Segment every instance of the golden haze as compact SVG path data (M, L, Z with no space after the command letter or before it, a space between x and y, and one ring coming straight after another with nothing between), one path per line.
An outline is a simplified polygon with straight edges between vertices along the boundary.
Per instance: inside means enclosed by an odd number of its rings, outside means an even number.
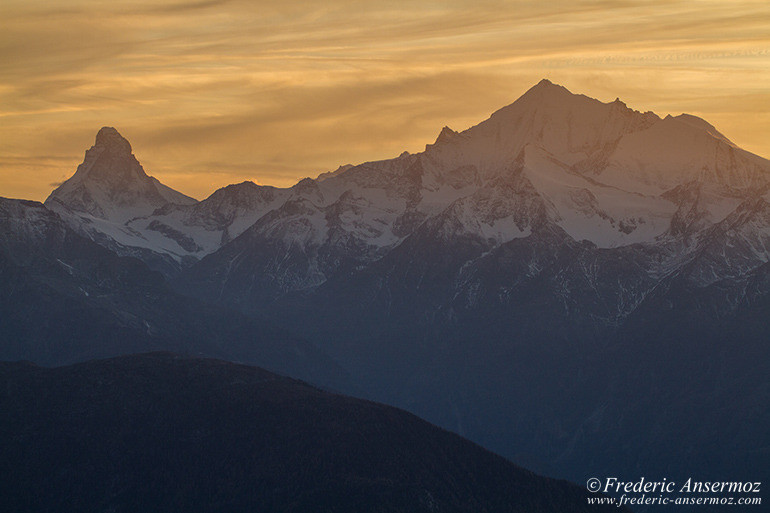
M202 199L218 187L248 179L284 187L344 164L393 157L404 150L419 151L447 124L458 131L481 121L545 77L572 90L609 102L619 95L630 107L665 114L693 113L706 119L743 148L770 158L770 1L754 1L555 1L550 3L499 0L402 2L330 1L158 0L141 2L73 0L62 4L43 0L4 0L0 6L0 196L43 200L57 183L72 175L101 125L115 126L129 140L148 173L186 194Z

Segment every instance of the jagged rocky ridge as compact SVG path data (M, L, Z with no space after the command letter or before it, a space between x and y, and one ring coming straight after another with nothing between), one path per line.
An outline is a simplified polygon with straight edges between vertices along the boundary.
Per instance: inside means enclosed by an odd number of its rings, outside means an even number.
M737 147L706 121L689 115L663 117L630 109L620 101L602 103L543 80L518 100L462 133L446 127L424 152L342 168L283 190L246 183L227 187L195 205L176 200L127 220L100 218L71 201L58 210L77 230L122 253L135 254L171 277L179 291L272 320L313 342L345 367L367 396L405 407L504 454L548 472L581 480L592 473L647 470L682 472L695 466L721 472L757 467L767 441L761 429L768 405L768 279L770 162ZM729 454L739 454L747 465L729 464ZM55 191L46 203L53 207L61 193ZM684 422L677 415L683 410L691 413Z
M494 246L527 234L533 223L552 222L577 241L586 240L605 248L657 242L669 235L697 231L722 220L745 200L767 192L769 162L737 148L713 127L701 119L686 115L661 119L653 113L634 112L618 100L606 105L544 80L511 105L494 113L489 119L459 134L445 126L436 141L418 155L404 154L392 160L343 167L316 180L306 179L288 190L246 183L224 187L199 204L162 186L144 174L125 140L114 129L104 128L76 174L50 195L46 204L73 220L75 227L151 263L158 258L179 269L217 250L270 214L248 237L264 236L287 247L301 246L308 259L302 271L290 267L265 270L284 275L277 285L277 293L314 286L340 271L373 261L398 245L429 217L449 219L448 236L468 234ZM527 197L512 191L513 186L535 198L527 206L519 203Z

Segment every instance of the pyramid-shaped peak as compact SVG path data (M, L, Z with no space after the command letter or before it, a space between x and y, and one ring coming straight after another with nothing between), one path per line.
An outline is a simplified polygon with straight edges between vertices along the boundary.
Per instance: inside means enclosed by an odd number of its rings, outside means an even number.
M132 150L130 143L114 128L106 126L100 129L96 136L95 145L97 147L101 147L115 152L131 154Z
M48 207L61 210L63 208L70 213L86 214L98 218L122 224L131 219L148 215L158 208L168 203L183 205L198 203L197 201L164 185L154 178L147 175L139 162L133 154L130 143L113 127L102 127L97 133L94 146L87 150L83 162L78 167L76 173L54 190L44 204Z
M561 94L566 93L571 95L572 93L565 87L561 85L554 83L548 79L544 78L531 88L525 94L533 93L542 94Z
M435 145L444 142L448 142L454 139L457 135L459 134L447 126L444 126L436 140Z
M492 116L494 118L506 117L508 115L517 113L521 109L537 109L544 106L558 110L566 111L569 107L578 103L582 103L586 100L591 101L595 101L581 95L574 94L563 86L554 83L547 79L543 79L528 90L512 104L502 108L495 112Z

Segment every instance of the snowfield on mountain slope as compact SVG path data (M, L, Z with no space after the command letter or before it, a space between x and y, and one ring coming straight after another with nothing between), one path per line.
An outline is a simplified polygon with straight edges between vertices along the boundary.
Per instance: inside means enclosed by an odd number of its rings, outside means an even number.
M701 231L722 221L748 197L768 189L770 162L738 148L706 121L690 115L661 118L655 114L634 111L618 100L605 104L544 80L483 122L459 133L444 127L436 141L419 154L403 153L395 159L344 166L315 180L306 178L287 190L247 182L222 188L198 203L148 177L132 153L130 145L115 129L103 128L76 174L51 194L45 204L58 212L81 233L116 248L140 248L174 260L180 267L213 253L239 236L267 214L280 213L287 201L307 201L305 223L301 213L276 216L269 232L291 244L331 247L342 253L348 245L370 247L370 258L378 258L409 236L423 222L463 204L460 232L499 244L530 234L530 228L499 202L481 201L493 189L503 197L522 193L500 185L521 174L544 204L547 218L578 241L586 240L603 249L641 243L653 244L675 233L674 224L689 223L689 230ZM511 205L522 203L525 198L508 198ZM307 225L308 233L300 234L300 225Z

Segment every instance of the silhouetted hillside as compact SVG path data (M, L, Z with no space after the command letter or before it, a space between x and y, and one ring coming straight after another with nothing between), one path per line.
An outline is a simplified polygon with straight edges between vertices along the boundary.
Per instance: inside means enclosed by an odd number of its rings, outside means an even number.
M586 490L566 482L539 477L451 433L435 427L403 411L391 407L323 392L306 384L255 368L218 361L185 358L165 353L152 353L48 369L25 363L0 363L0 486L6 511L213 512L433 511L450 512L549 512L592 511L586 504Z

